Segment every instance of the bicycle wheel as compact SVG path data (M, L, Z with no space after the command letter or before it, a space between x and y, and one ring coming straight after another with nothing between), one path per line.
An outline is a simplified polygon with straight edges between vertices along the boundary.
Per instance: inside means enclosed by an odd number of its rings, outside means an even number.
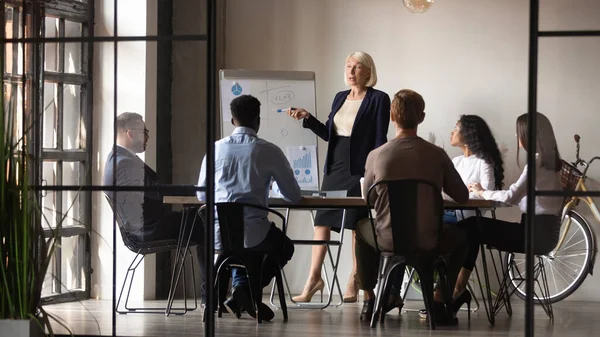
M566 216L561 229L561 236L565 228L565 224L568 218L572 221L563 243L560 248L542 256L548 282L550 302L555 303L561 301L576 291L586 278L588 273L590 261L590 255L593 251L591 234L588 223L581 215L574 211L569 211ZM526 293L525 289L526 283L520 281L525 278L526 269L525 254L507 254L507 258L509 263L511 258L514 259L515 267L510 268L509 273L512 288L520 299L525 299ZM541 276L539 279L540 284L534 283L534 298L536 303L540 302L539 296L543 294L540 288L541 280Z

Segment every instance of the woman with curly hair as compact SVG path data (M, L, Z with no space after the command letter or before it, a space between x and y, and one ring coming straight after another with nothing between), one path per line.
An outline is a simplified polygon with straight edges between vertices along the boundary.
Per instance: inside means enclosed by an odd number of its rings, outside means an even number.
M472 183L478 183L487 190L502 190L504 177L503 160L495 139L488 125L481 117L474 115L462 115L456 124L455 128L451 133L450 144L461 149L463 154L452 159L454 166L459 173L463 181L467 186ZM444 223L455 223L463 217L467 218L476 215L472 212L464 212L457 214L453 211L444 213ZM480 198L475 193L471 193L469 198L474 199Z
M454 129L451 133L450 144L454 147L458 147L462 150L463 154L452 159L455 168L461 177L465 185L475 184L479 184L487 190L501 190L503 187L504 172L503 165L503 160L495 139L488 125L481 117L474 115L462 115L456 124ZM451 224L455 224L460 220L475 216L475 211L461 211L457 213L454 211L446 211L444 214L444 223ZM394 275L394 285L391 292L391 302L398 301L399 295L399 285L402 281L403 274ZM470 192L470 199L482 199L476 193ZM422 319L427 317L427 312L423 308L419 313Z

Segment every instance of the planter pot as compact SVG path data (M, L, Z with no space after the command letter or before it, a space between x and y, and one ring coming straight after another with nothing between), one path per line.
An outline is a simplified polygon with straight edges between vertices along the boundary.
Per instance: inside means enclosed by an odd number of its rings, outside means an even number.
M21 337L44 337L45 333L38 323L32 320L20 320L4 319L0 319L0 331L2 336Z

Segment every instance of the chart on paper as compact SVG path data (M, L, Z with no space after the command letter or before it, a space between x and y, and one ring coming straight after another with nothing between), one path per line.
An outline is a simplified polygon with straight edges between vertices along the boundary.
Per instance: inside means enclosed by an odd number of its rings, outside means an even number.
M294 173L294 176L302 189L310 189L312 188L317 189L318 185L318 173L316 161L316 146L287 146L287 157Z
M226 69L220 71L221 136L225 137L231 134L235 128L231 122L230 104L235 98L244 95L252 95L260 101L260 128L257 136L276 145L286 154L295 177L303 190L317 190L319 185L317 147L317 136L311 131L303 127L303 122L290 117L287 112L289 107L304 108L317 118L316 103L315 76L314 72L298 71L267 71Z

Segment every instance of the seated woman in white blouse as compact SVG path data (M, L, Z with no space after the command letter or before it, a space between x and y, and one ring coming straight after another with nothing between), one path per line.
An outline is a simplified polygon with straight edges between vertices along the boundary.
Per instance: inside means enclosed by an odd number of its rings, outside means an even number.
M450 144L454 147L458 147L462 150L463 154L452 159L453 164L460 175L466 186L473 183L479 183L484 189L489 190L502 189L504 176L503 160L495 139L488 125L481 117L474 115L462 115L456 124L455 128L451 133ZM444 223L453 224L462 219L476 215L473 211L467 211L456 213L453 211L447 211L444 215ZM476 193L470 192L470 199L475 199L479 198Z
M476 115L462 115L457 122L454 129L451 133L450 144L461 149L464 155L455 156L452 160L455 168L466 185L478 183L486 190L499 190L503 188L504 171L503 160L494 136L485 120ZM444 224L455 224L460 220L475 216L475 211L459 211L449 210L444 212ZM390 303L398 302L403 274L401 270L394 274L394 280L390 294ZM476 193L470 192L470 199L482 199ZM418 313L423 318L427 318L427 311L423 309Z
M519 252L523 253L525 246L525 232L527 189L527 167L526 165L519 179L506 190L495 191L484 189L480 183L472 183L469 187L470 191L487 200L493 200L519 206L523 213L520 222L511 222L488 218L481 218L479 222L473 217L461 221L457 224L466 230L470 246L468 256L458 277L454 291L454 308L455 312L465 303L471 301L471 294L465 289L479 252L480 243L489 244L504 251ZM561 162L554 133L550 121L542 113L537 113L536 156L536 190L562 190L560 176ZM542 196L535 199L535 232L534 253L539 255L547 253L552 250L558 241L560 226L560 213L562 206L562 197L554 197ZM519 148L527 149L527 145L530 140L527 133L527 113L519 117L516 123L517 137Z

